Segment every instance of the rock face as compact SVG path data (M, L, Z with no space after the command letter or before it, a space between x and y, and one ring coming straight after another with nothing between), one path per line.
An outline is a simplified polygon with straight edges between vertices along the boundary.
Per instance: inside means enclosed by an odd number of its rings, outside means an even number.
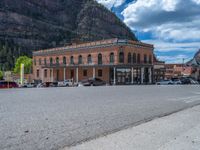
M199 66L200 68L200 48L195 55L193 59L188 62L187 61L187 65L192 66Z
M20 46L24 47L28 50L36 49L59 46L74 41L91 41L110 38L117 37L121 38L136 39L132 32L112 13L104 7L96 2L92 0L0 0L0 38L8 40L10 39Z
M16 58L20 55L31 55L31 51L34 50L65 45L67 43L90 41L117 37L120 38L125 38L129 39L136 40L135 36L125 24L111 12L104 7L93 0L0 0L0 69L8 70L13 67L14 58ZM12 55L8 57L7 50Z

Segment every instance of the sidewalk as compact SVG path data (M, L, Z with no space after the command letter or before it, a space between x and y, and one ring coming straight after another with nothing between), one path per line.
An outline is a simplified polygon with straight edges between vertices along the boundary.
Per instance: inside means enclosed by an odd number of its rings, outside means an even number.
M63 149L66 150L199 150L200 148L200 106L197 106L162 118L156 119L147 123L134 127L114 133L110 135L93 140L74 147L68 148Z

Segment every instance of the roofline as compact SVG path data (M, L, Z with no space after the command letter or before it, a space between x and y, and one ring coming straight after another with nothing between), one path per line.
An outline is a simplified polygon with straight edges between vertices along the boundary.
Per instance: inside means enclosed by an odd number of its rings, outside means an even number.
M104 47L116 45L134 45L140 47L138 46L148 47L153 49L154 47L153 45L131 40L123 39L113 38L115 39L99 40L101 41L87 42L82 44L78 44L69 46L54 48L47 49L36 51L33 52L33 56L36 55L37 55L48 52L53 53L60 51L64 51L81 50L87 48L98 48L104 46Z

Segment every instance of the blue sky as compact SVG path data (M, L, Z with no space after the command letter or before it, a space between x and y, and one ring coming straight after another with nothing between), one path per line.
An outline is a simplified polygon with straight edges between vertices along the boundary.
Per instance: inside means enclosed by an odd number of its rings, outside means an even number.
M130 27L137 37L140 40L144 42L154 44L155 48L155 52L160 60L164 60L168 63L182 63L184 57L185 61L191 60L197 50L200 49L200 0L96 0L100 3L104 5L115 13L119 17Z

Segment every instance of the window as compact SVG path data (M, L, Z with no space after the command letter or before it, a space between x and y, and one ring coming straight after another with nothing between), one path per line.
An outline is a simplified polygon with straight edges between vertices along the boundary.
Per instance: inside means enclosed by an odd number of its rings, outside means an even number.
M70 64L74 64L74 57L72 55L70 58Z
M34 65L36 65L36 59L34 59Z
M85 76L86 78L87 74L87 70L83 70L83 76Z
M100 54L102 53L98 54L98 64L102 64L102 54Z
M46 66L47 63L46 58L44 58L44 63Z
M148 55L144 54L144 63L147 63L147 56Z
M121 52L119 54L119 63L124 63L124 54L125 53Z
M59 65L59 58L57 56L56 61L56 65Z
M47 68L46 70L45 68L44 73L45 78L47 78Z
M149 64L152 64L152 57L153 56L149 55Z
M37 70L37 77L39 77L39 74L40 76L39 70Z
M91 54L89 54L87 59L88 63L88 64L92 64L92 58Z
M53 65L53 58L50 58L50 65Z
M41 58L39 58L39 65L41 65Z
M114 63L114 53L110 53L110 63Z
M103 73L103 72L100 68L98 71L98 77L102 77Z
M74 77L74 70L71 70L71 74L69 75L71 75L71 79L75 78Z
M132 60L133 58L132 62L135 63L136 63L136 55L137 54L133 53L133 57Z
M63 64L66 64L66 57L64 55L63 60Z
M137 63L140 63L140 54L137 54Z
M131 53L128 53L128 62L130 65L131 61Z
M80 55L78 59L78 64L82 64L83 63L82 60L82 56Z

